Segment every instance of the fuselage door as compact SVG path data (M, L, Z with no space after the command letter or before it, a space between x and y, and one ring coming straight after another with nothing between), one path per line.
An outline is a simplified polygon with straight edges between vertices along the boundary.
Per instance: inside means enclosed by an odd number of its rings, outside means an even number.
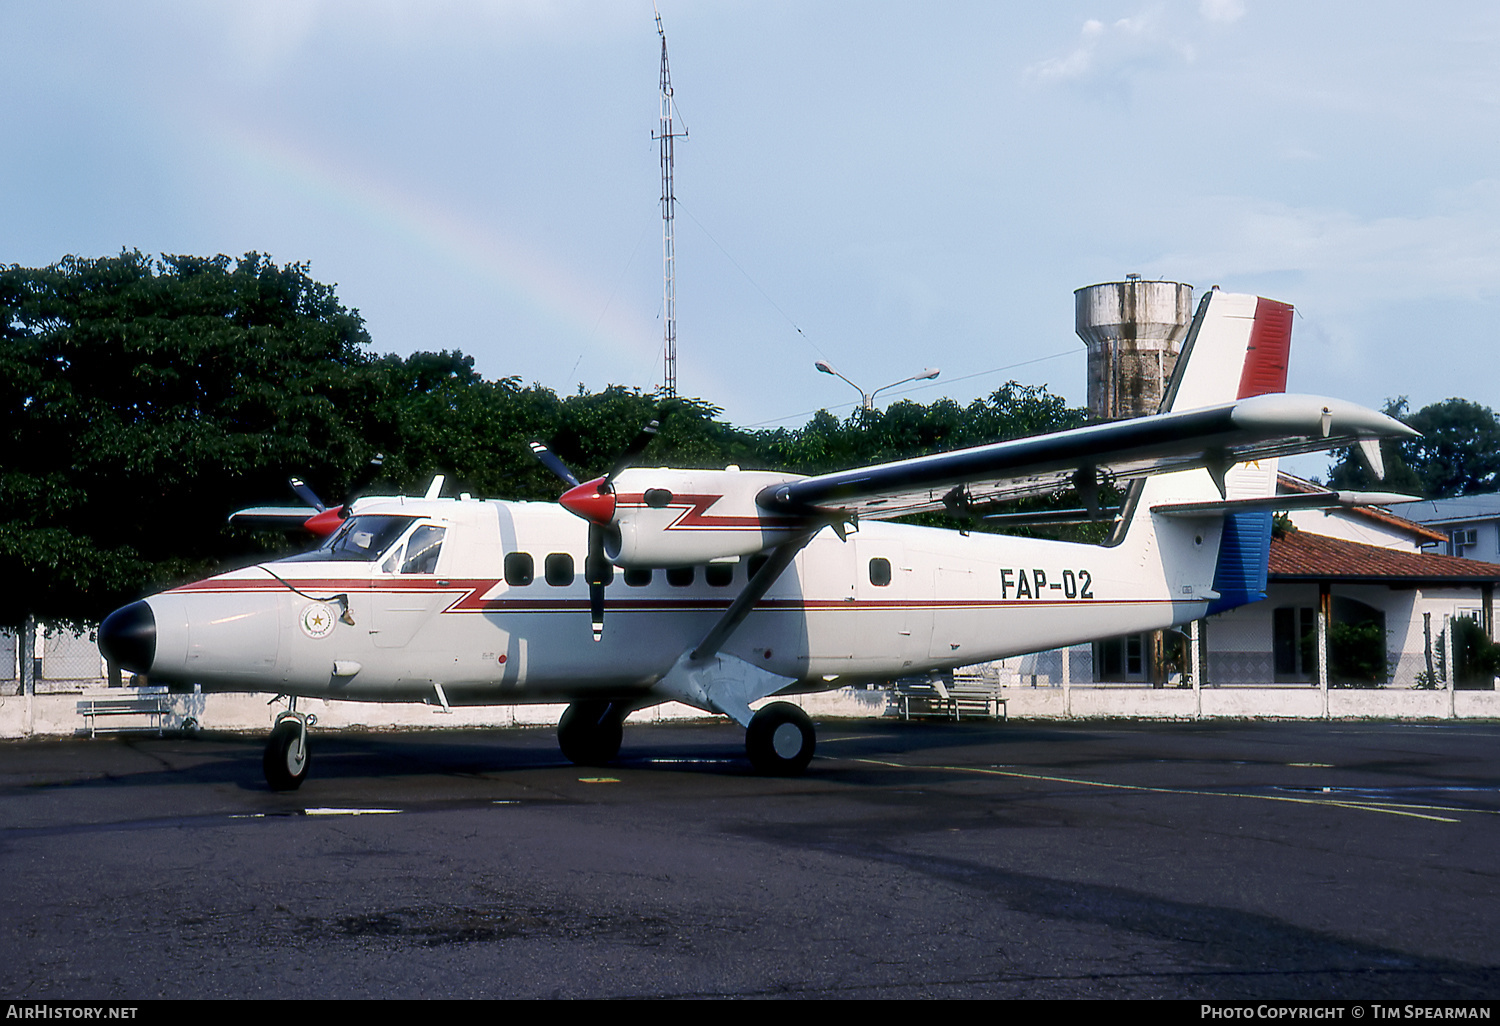
M865 659L898 660L905 664L925 655L932 616L921 600L924 589L910 551L897 539L861 535L853 536L857 562L854 571L854 593L860 612L859 640L855 650L857 662Z
M444 526L424 522L416 525L381 558L372 580L372 615L371 634L374 644L380 648L399 648L409 645L419 629L451 600L451 590L441 586L439 573L446 530Z

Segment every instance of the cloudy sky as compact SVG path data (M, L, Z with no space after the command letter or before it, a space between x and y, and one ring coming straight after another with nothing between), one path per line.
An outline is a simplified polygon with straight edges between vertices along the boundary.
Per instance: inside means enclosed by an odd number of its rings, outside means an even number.
M1455 394L1499 405L1495 328L1500 310L1500 4L1322 0L1092 0L1045 3L661 2L684 141L676 147L679 391L712 401L738 424L799 423L820 406L846 412L856 392L812 367L825 358L868 390L936 365L943 376L911 396L971 399L1014 377L1084 402L1083 347L1073 333L1073 289L1133 273L1270 296L1298 306L1291 388L1375 404L1406 394L1417 407ZM613 383L648 389L661 381L661 233L657 144L659 45L650 0L119 2L7 0L0 4L0 262L43 266L68 254L249 252L302 262L364 316L379 352L462 348L486 377L516 376L564 391Z

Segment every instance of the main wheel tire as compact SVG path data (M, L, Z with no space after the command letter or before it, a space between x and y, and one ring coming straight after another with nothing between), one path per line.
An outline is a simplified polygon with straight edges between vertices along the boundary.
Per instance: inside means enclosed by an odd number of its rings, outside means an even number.
M600 766L608 764L617 757L623 738L623 719L613 703L600 701L586 701L570 704L559 721L558 734L559 745L565 757L575 765Z
M295 720L283 720L272 731L263 756L263 769L268 784L273 791L295 791L306 777L310 763L310 745L302 743L303 729Z
M801 708L785 701L765 706L754 714L746 733L746 750L752 764L758 772L766 775L789 776L801 774L813 758L815 747L815 731L811 720Z

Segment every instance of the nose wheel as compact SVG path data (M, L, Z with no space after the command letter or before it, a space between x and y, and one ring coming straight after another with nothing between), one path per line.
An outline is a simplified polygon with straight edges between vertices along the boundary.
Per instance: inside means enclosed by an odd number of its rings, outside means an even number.
M815 751L815 732L811 720L801 708L790 703L776 702L763 707L754 714L746 731L746 750L752 764L758 772L766 775L793 776L801 774L809 764Z
M306 778L310 762L307 730L310 718L293 712L284 712L278 715L263 756L263 769L267 783L273 791L295 791Z

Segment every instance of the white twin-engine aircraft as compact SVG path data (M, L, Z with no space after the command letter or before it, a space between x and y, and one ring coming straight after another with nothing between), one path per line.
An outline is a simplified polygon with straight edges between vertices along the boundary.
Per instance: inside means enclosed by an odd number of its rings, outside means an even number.
M627 713L670 700L728 716L745 728L748 759L762 773L800 773L814 755L814 725L795 704L760 699L924 673L1120 634L1165 628L1263 597L1272 508L1387 503L1406 498L1377 492L1275 497L1276 457L1354 445L1380 474L1378 440L1416 434L1388 416L1339 400L1284 393L1293 308L1273 301L1212 291L1200 304L1159 414L815 477L766 472L631 468L656 428L650 424L607 476L582 484L539 443L536 455L571 486L556 504L437 497L366 497L344 510L242 510L240 520L311 519L335 529L317 549L168 590L115 611L100 628L100 645L108 661L161 683L291 696L271 734L263 765L272 789L296 789L308 773L308 715L296 710L297 697L462 705L569 702L558 729L562 752L576 764L601 764L617 756ZM928 510L982 518L1004 501L1074 489L1095 516L1100 482L1130 483L1108 541L1084 544L883 523L890 518Z

